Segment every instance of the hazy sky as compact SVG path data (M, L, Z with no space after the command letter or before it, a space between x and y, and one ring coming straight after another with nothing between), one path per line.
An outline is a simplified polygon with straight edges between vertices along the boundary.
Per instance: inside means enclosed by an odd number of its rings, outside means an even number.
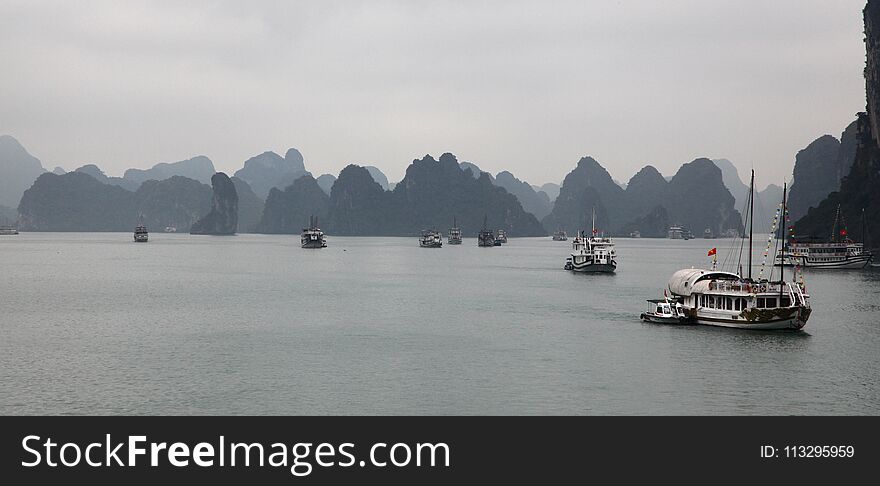
M153 2L0 0L0 132L16 136L48 169L96 163L110 174L205 154L230 175L249 157L267 150L300 149L312 174L336 173L348 163L378 166L395 182L413 158L449 151L494 173L506 169L531 183L560 182L581 156L592 155L618 179L626 182L640 167L651 163L667 175L695 157L730 158L744 174L752 165L758 169L759 186L789 177L796 152L825 132L837 136L864 106L862 0L752 0L506 1L277 1Z

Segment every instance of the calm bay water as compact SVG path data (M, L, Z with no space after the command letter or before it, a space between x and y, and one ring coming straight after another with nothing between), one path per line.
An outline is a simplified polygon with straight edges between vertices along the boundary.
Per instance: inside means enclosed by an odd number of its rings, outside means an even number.
M716 245L722 255L731 241L617 239L620 268L616 275L579 275L561 270L571 245L546 238L514 239L504 248L478 248L473 237L460 246L421 250L415 238L328 238L329 249L300 250L298 236L247 235L216 237L153 233L149 244L132 244L130 233L76 234L32 233L0 238L0 414L831 414L880 414L880 271L811 272L806 275L814 310L804 333L768 333L693 326L679 327L640 323L645 298L657 298L673 270L706 264L706 249Z

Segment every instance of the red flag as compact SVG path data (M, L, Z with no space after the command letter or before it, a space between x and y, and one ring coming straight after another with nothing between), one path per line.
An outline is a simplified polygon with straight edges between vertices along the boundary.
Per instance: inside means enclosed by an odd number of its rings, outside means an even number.
M847 231L844 229L840 231L841 236L845 236L847 235Z
M708 251L707 256L711 256L716 255L717 251L717 248L712 248L712 249Z

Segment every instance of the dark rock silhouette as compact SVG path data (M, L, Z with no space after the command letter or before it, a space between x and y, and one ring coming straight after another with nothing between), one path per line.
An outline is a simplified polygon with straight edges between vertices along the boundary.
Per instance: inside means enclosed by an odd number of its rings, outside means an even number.
M806 214L809 208L815 206L831 193L839 188L839 181L837 177L839 169L838 156L841 151L841 144L836 138L830 135L823 135L811 143L797 154L794 167L794 176L788 199L789 213L794 220Z
M376 182L365 168L354 165L349 165L342 170L333 186L329 199L328 233L340 235L394 235L397 229L397 222L401 216L400 211L391 211L391 196Z
M20 229L28 231L130 231L136 223L142 221L150 228L158 229L170 225L176 226L179 231L189 231L191 223L210 209L212 192L210 187L193 180L178 176L161 181L150 180L141 185L135 193L115 185L102 183L86 173L75 171L61 175L44 173L23 196L18 210L21 214Z
M8 135L0 135L0 204L9 207L17 207L24 191L29 188L40 175L45 171L38 159L29 154L25 148L14 138Z
M234 235L238 227L238 196L234 184L226 174L219 172L212 177L213 194L210 212L191 226L190 234L213 235Z
M241 179L233 176L231 179L235 187L239 201L238 206L239 210L238 223L238 233L252 233L257 232L257 228L263 212L264 202L257 196L246 182Z
M830 194L794 224L795 235L825 238L840 236L831 234L838 206L848 230L848 236L857 241L864 241L868 247L878 247L880 231L880 149L877 142L880 137L880 0L869 0L863 11L865 30L866 62L864 73L866 84L866 112L858 114L855 130L855 156L848 173L843 179L838 190ZM845 156L851 148L851 143L844 139L840 151ZM847 127L842 137L846 139L851 128ZM841 164L841 173L845 171L845 166ZM800 183L796 177L795 186Z
M276 188L270 190L257 230L261 233L274 234L299 234L304 227L308 226L310 216L317 217L319 222L324 221L328 215L330 203L330 198L310 175L301 177L282 191Z

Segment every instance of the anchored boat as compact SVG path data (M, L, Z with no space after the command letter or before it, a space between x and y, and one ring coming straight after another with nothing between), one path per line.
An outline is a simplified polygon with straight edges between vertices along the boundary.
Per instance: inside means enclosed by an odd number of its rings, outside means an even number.
M556 231L552 236L552 240L555 241L567 241L568 237L565 231L560 229L561 230Z
M647 299L648 309L639 316L643 321L655 323L670 324L686 324L690 323L690 319L688 318L680 301L667 299Z
M505 230L501 229L498 229L496 235L495 239L496 241L496 246L500 246L501 244L505 244L508 242L508 238Z
M419 246L423 248L442 248L442 236L439 232L432 230L423 230L419 240Z
M302 230L301 237L301 248L315 249L324 248L327 246L325 236L322 230L318 226L318 222L317 217L311 216L309 227Z
M590 273L614 273L617 267L615 247L610 237L598 236L598 232L595 227L595 210L593 210L592 225L592 233L590 237L586 237L583 232L579 232L572 242L572 252L570 257L566 259L565 269L577 272Z
M763 279L763 267L758 278L752 277L752 243L754 207L754 170L752 173L749 200L748 270L745 276L738 272L716 270L716 249L709 250L709 256L713 256L712 269L683 269L674 273L667 284L667 289L673 299L681 304L684 312L691 323L744 329L767 330L798 330L804 327L811 313L811 309L802 274L800 282L785 282L783 267L779 267L779 280L772 280L772 266L770 278ZM785 213L787 187L783 188L782 216ZM770 234L776 234L774 227Z
M148 232L146 226L143 224L138 224L134 231L133 237L135 242L142 243L148 242Z
M862 269L872 263L874 253L864 249L864 242L855 242L849 238L848 232L840 214L840 206L838 205L830 241L821 242L811 241L793 241L776 255L776 265L797 266L815 269ZM862 235L867 234L863 227Z
M484 216L484 220L483 227L478 234L478 247L490 247L495 246L495 237L493 229L487 229L487 218L488 217Z
M462 233L461 229L457 226L455 218L453 220L453 227L449 229L448 238L448 244L453 245L460 245L462 242Z

